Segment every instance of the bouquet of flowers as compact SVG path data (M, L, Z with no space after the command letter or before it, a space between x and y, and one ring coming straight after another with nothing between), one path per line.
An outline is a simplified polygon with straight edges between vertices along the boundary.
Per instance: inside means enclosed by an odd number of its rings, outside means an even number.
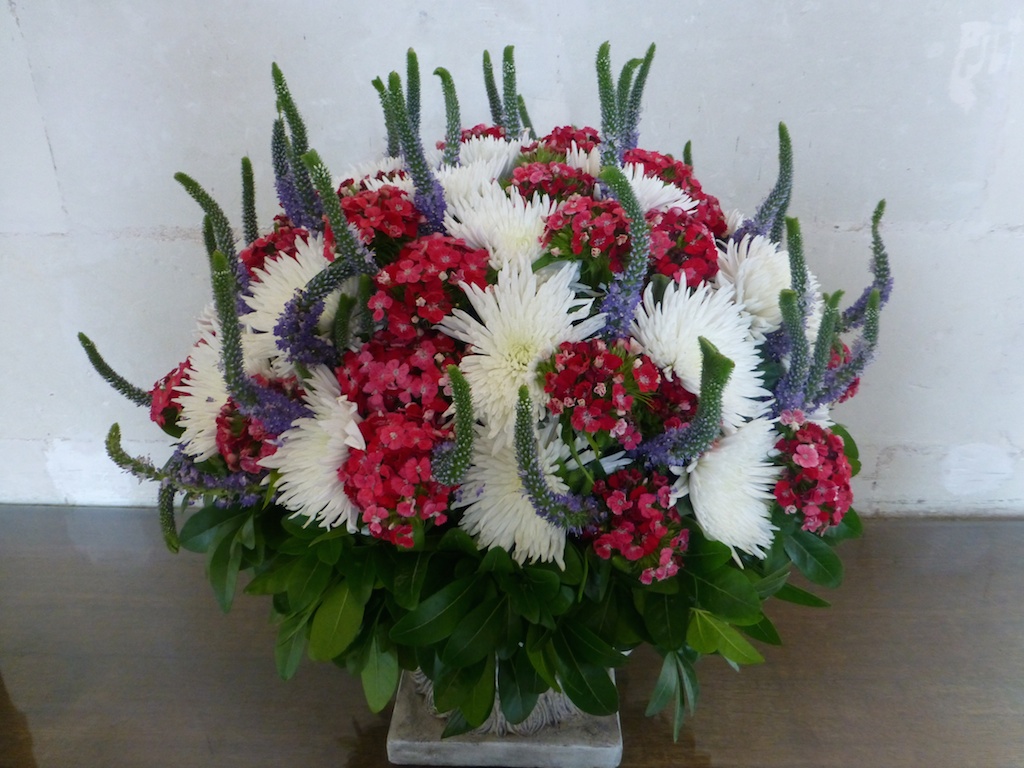
M420 76L411 50L404 86L399 73L375 81L387 126L388 156L338 180L310 147L302 119L278 67L272 68L278 109L270 145L281 211L267 230L256 222L251 163L243 158L242 240L212 197L190 176L175 177L201 206L214 295L186 359L148 391L118 377L85 336L79 337L95 368L175 440L174 454L162 468L125 453L115 424L106 445L116 464L159 485L160 517L168 546L207 553L209 579L224 611L231 605L240 572L252 573L244 592L271 596L279 672L290 677L304 656L336 662L361 678L370 709L386 707L404 670L420 669L433 682L436 706L450 713L446 735L477 727L497 705L510 723L523 721L546 689L562 690L583 711L601 716L618 711L617 691L607 671L627 661L625 651L647 642L665 659L648 712L674 705L676 730L697 697L697 658L717 653L736 666L763 660L754 643L780 642L762 607L770 596L812 606L827 603L787 581L793 566L814 585L838 586L843 569L833 547L861 531L849 484L859 465L853 439L828 417L830 406L853 395L876 346L879 314L892 284L879 228L883 204L873 214L873 283L845 309L839 293L824 294L805 264L798 223L785 217L793 178L789 136L780 125L779 179L753 217L726 213L694 176L688 144L682 160L637 146L640 103L655 47L613 75L607 43L596 57L602 128L563 126L541 135L533 128L517 86L512 47L504 50L500 91L488 53L483 58L491 122L464 129L452 77L437 68L446 104L446 135L427 149L419 136Z

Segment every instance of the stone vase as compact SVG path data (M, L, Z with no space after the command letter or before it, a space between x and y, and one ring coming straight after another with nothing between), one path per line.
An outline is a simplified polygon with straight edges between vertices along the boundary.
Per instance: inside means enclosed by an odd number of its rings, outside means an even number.
M459 736L441 739L446 720L433 707L432 690L426 677L419 673L404 672L399 685L387 740L387 752L390 763L401 765L459 766L505 766L511 768L614 768L620 764L622 753L621 727L618 714L598 718L582 712L563 694L552 691L543 694L531 716L523 723L512 725L503 718L498 701L490 717L480 728Z

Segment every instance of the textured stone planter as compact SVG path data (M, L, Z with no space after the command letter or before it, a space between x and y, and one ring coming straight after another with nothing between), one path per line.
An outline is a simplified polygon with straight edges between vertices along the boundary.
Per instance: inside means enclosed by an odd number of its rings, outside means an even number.
M402 765L479 766L504 766L512 768L615 768L621 761L622 749L621 730L618 714L605 717L595 717L578 711L564 696L550 692L538 703L538 715L517 726L510 726L497 714L475 732L441 740L446 721L433 708L429 691L421 693L412 675L404 672L397 694L387 741L388 758L392 763Z

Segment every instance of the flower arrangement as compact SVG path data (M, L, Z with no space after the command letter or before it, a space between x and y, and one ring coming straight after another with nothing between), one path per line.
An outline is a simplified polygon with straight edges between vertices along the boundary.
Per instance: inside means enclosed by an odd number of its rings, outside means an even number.
M214 294L187 358L147 392L115 374L85 335L79 337L95 368L175 440L174 454L162 468L124 453L115 424L106 445L115 463L159 484L159 515L168 547L207 553L210 583L224 611L232 604L240 572L252 573L244 592L272 596L278 669L289 678L304 657L338 663L360 677L370 709L380 711L394 695L401 670L421 669L433 683L438 709L449 711L448 736L478 726L497 705L512 724L525 719L544 690L559 689L588 714L613 714L619 702L607 670L625 663L625 651L647 642L665 659L648 714L674 705L676 730L697 699L697 658L717 653L735 666L763 660L753 642L780 642L763 608L769 597L817 606L826 602L787 581L793 567L814 584L834 588L843 578L835 544L860 532L849 483L859 466L854 441L829 415L831 405L852 396L877 344L879 312L892 286L879 230L883 202L873 216L873 283L845 310L839 293L823 294L805 263L798 222L786 217L792 178L791 145L785 126L780 126L779 179L753 217L726 213L694 176L688 144L682 160L638 147L640 103L655 47L613 76L607 43L596 57L602 128L563 126L539 135L517 90L513 49L504 52L500 93L488 53L483 58L491 122L464 129L451 76L439 68L448 126L436 149L424 149L419 136L420 67L410 50L405 86L397 73L375 81L387 125L388 156L338 180L309 146L305 127L278 67L272 68L279 115L272 127L272 158L281 210L267 231L257 225L250 161L243 158L243 238L239 243L225 213L197 182L181 173L176 178L201 207ZM187 518L177 530L178 501Z

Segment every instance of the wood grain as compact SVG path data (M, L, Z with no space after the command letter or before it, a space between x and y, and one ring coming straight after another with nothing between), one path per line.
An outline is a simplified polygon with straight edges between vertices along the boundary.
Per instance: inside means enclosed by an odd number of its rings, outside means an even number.
M230 615L221 614L205 581L202 559L192 554L171 555L163 548L154 513L146 510L0 507L0 768L158 766L384 766L388 713L369 714L358 682L329 664L304 663L294 680L280 681L273 665L273 631L265 599L240 596ZM736 673L717 658L701 661L701 704L675 744L667 714L650 720L642 715L661 660L641 649L619 675L624 737L623 766L773 767L920 766L943 768L1024 766L1024 520L893 520L867 519L865 538L842 547L847 582L827 596L834 606L821 610L774 603L768 610L786 645L764 649L768 664Z

